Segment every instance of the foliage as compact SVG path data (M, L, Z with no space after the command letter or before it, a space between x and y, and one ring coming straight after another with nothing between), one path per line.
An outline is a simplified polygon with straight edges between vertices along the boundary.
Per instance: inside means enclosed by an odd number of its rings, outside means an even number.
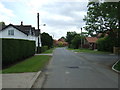
M108 37L105 37L98 39L97 43L98 47L98 50L101 51L106 51L113 52L113 46L115 46L115 41L111 41L111 37L107 36Z
M51 48L53 45L53 40L52 36L51 36L47 33L43 32L41 35L42 46L48 46L48 48Z
M70 44L72 43L72 40L75 36L76 35L78 34L74 31L75 32L67 32L66 40L68 43L70 48Z
M61 41L58 42L58 47L64 47L64 43Z
M2 73L16 73L29 72L36 72L42 69L51 57L51 56L37 55L34 56L25 60L10 67L2 70Z
M66 42L66 39L63 35L60 39L64 39Z
M93 32L100 33L98 32L102 32L106 30L114 30L118 28L118 19L119 15L117 14L119 14L118 9L119 11L118 6L118 2L106 2L102 3L98 2L89 2L88 7L87 16L85 16L84 20L86 23L85 30L87 30L92 37L93 33Z
M52 51L56 48L52 48L48 50L42 53L46 54L50 54L54 52Z
M46 52L44 51L48 50L48 46L42 46L41 48L41 52Z
M5 22L0 22L0 26L3 25L5 25Z
M118 70L119 72L120 70L120 61L118 61L114 67L114 69Z
M35 53L35 41L24 40L18 39L2 39L2 65L3 67L14 63L22 60L26 58L34 55Z
M81 41L81 36L80 35L76 35L73 39L72 42L72 46L74 49L78 49L80 45Z

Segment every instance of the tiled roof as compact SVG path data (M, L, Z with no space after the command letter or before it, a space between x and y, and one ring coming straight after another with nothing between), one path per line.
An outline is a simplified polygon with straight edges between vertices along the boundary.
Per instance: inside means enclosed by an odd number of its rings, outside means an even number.
M91 43L97 43L95 42L99 39L98 38L94 37L85 37L88 42Z

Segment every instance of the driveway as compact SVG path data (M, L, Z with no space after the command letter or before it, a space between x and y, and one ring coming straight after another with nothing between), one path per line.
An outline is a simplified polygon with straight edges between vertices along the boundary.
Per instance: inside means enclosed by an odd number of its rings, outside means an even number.
M41 76L34 85L33 88L40 88L38 87L46 88L118 88L118 74L115 72L111 70L110 66L115 62L117 57L113 55L100 55L96 54L80 53L76 53L69 51L64 48L58 48L54 50L53 57L48 66Z

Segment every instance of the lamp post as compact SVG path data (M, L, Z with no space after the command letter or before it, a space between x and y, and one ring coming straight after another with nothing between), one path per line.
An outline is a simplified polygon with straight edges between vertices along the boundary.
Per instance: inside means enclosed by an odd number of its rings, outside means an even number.
M81 49L82 47L82 27L81 29Z
M120 55L119 57L120 53L120 45L119 47L120 43L119 45L120 41L119 43L120 39L120 0L118 3L118 24L117 37L117 42L118 46L117 44L118 48L118 60L120 59Z

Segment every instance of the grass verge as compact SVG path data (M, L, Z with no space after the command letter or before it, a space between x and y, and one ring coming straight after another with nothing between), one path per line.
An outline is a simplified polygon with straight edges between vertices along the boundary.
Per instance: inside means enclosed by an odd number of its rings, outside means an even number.
M119 60L113 68L120 72L120 62Z
M34 56L25 60L26 61L21 62L6 69L2 70L2 73L17 73L30 72L36 72L42 69L49 60L50 60L51 56L39 55L41 56L37 55L35 56Z
M48 50L47 49L44 53L43 51L43 54L49 54L54 52L52 51L56 48L52 48Z
M103 54L112 54L109 52L98 51L87 49L74 49L68 48L68 50L73 50L75 52L81 52L90 53Z

